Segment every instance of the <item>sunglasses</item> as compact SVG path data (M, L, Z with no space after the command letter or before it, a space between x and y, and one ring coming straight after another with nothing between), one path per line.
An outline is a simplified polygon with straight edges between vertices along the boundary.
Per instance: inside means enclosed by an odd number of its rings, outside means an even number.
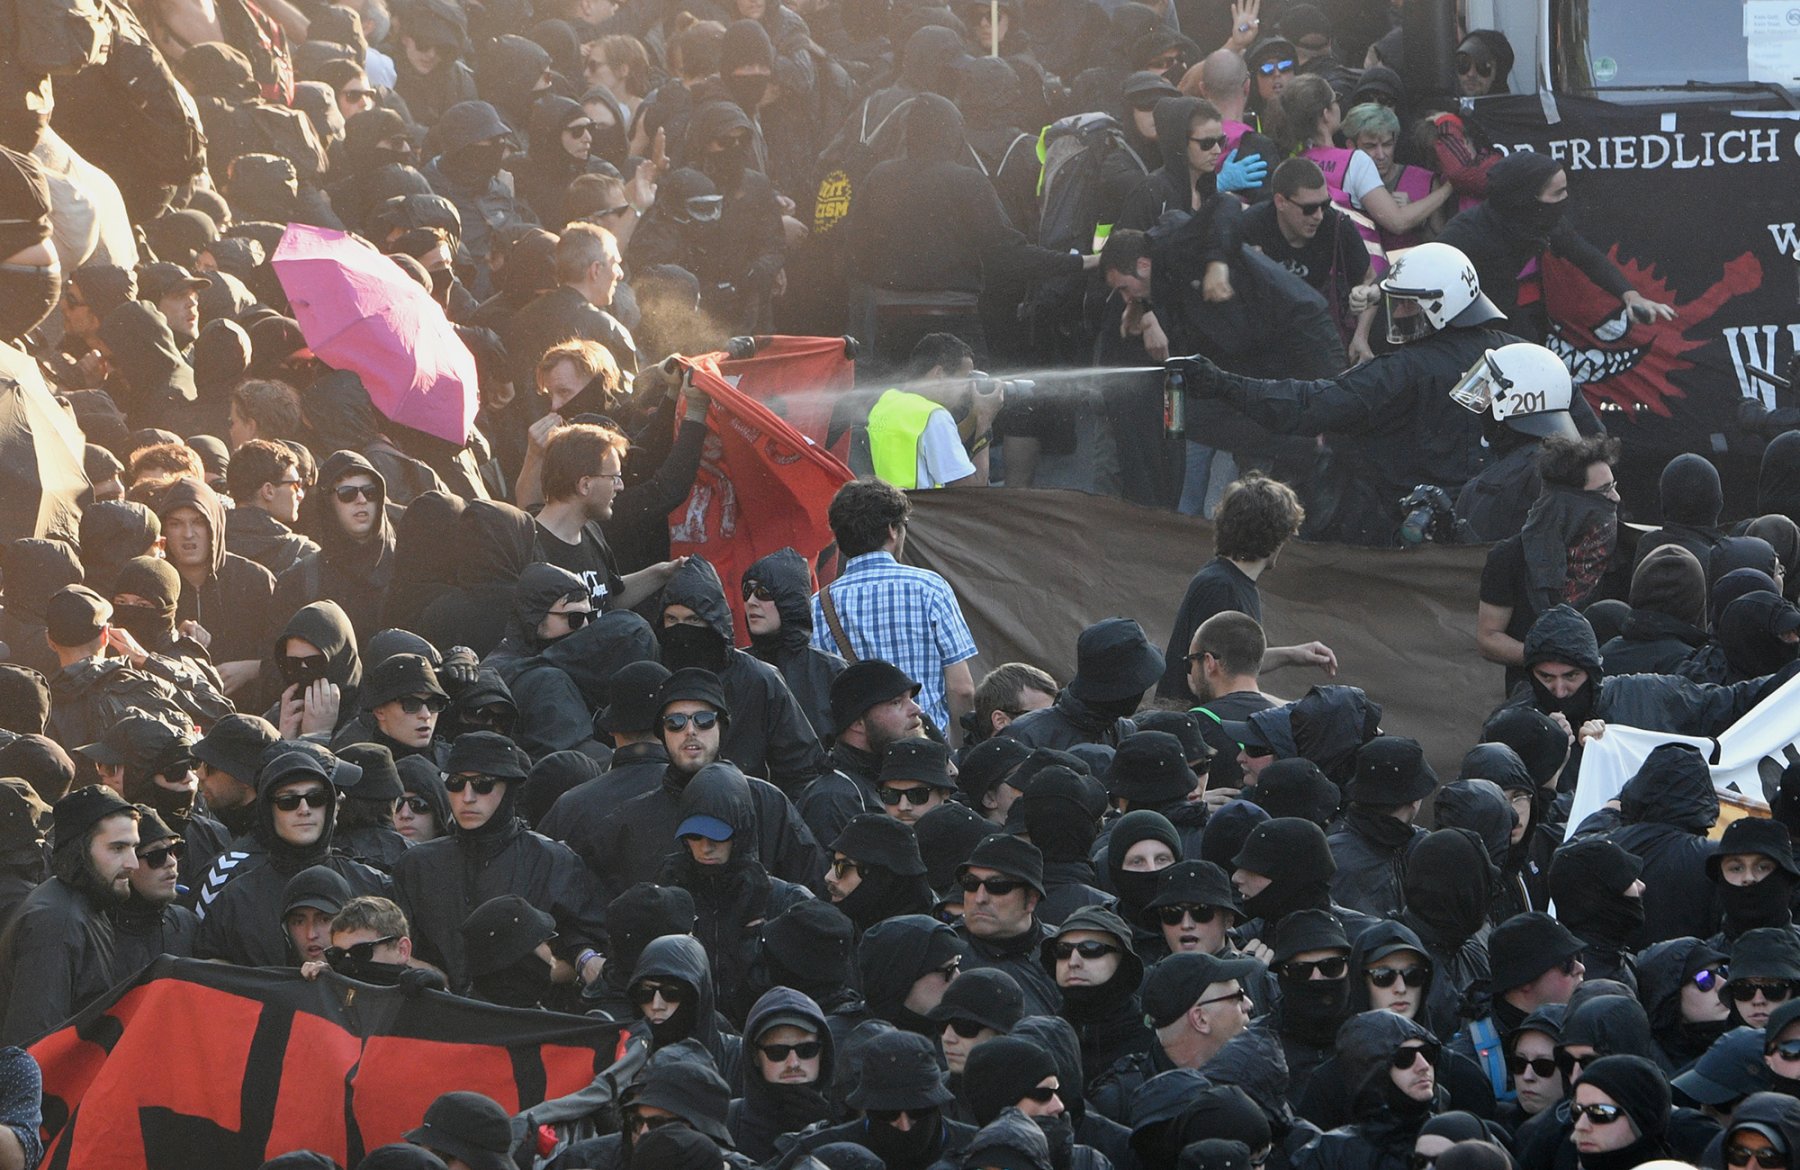
M849 873L854 872L860 875L862 866L849 858L834 858L829 864L830 873L835 877L841 879Z
M382 490L376 485L349 484L335 487L333 493L339 502L347 504L360 500L369 501L379 501L382 497Z
M665 730L677 733L687 728L690 721L696 730L703 731L712 729L719 721L719 714L715 711L670 714L662 717L662 724Z
M933 789L927 785L911 788L901 788L885 785L878 790L881 801L891 807L904 803L910 806L922 806L930 803L934 795Z
M775 601L775 596L770 588L755 580L748 580L743 583L742 594L745 601L753 597L757 600L765 602L771 602Z
M1748 1003L1760 993L1770 1002L1784 1002L1793 996L1796 990L1796 982L1790 981L1733 980L1726 985L1726 992L1731 999L1739 1003Z
M1240 989L1234 992L1199 1001L1194 1006L1202 1007L1218 1003L1248 1001L1251 997L1247 990Z
M446 779L445 785L449 793L460 794L466 788L472 786L478 795L485 796L492 793L501 780L491 777L480 777L457 776Z
M323 788L297 793L289 793L271 798L272 805L277 809L284 812L293 812L299 809L302 803L313 809L323 808L330 800L328 793Z
M1027 1090L1020 1099L1029 1099L1040 1104L1046 1104L1058 1095L1059 1089L1055 1087L1040 1085Z
M1056 942L1052 949L1056 961L1066 961L1077 954L1084 959L1096 960L1110 954L1118 954L1122 949L1118 946L1095 940L1085 940L1078 942Z
M1458 52L1454 59L1455 68L1459 75L1477 74L1483 77L1492 77L1496 69L1496 62L1490 59L1478 58L1468 52Z
M1406 987L1415 989L1423 986L1430 980L1431 968L1420 965L1415 965L1402 968L1383 966L1370 969L1366 973L1369 980L1375 987L1386 989L1395 985L1396 980L1403 982Z
M1695 986L1703 992L1715 992L1724 986L1729 978L1727 968L1707 968L1696 972L1692 978Z
M571 630L581 629L597 616L590 608L585 610L569 610L558 613L553 612L546 615L564 618Z
M1197 925L1211 923L1218 914L1218 908L1208 905L1186 904L1178 904L1158 908L1159 919L1165 926L1180 926L1185 919L1191 917Z
M635 1132L647 1132L656 1130L669 1125L685 1125L684 1119L674 1116L667 1116L649 1117L636 1113L628 1113L627 1118L627 1124Z
M1765 1046L1765 1055L1777 1056L1782 1059L1791 1061L1800 1060L1800 1039L1785 1040Z
M400 936L390 935L376 939L353 944L348 947L331 946L325 949L324 956L328 964L335 968L347 960L362 963L372 962L374 951L378 947L396 942Z
M424 798L416 795L409 795L398 799L396 806L396 812L402 806L415 815L421 816L428 815L431 811L430 803Z
M1564 1050L1558 1050L1555 1054L1554 1058L1556 1066L1564 1077L1572 1079L1577 1069L1588 1060L1597 1059L1597 1055L1585 1056L1578 1056Z
M1015 879L995 878L981 878L965 874L959 878L957 884L965 894L973 894L984 887L991 896L1004 897L1024 887L1026 883Z
M1284 59L1277 61L1268 61L1257 66L1258 73L1264 76L1272 76L1278 73L1291 73L1296 65L1293 59Z
M640 983L631 989L630 996L633 1002L641 1006L649 1005L659 995L667 1004L679 1004L684 1001L688 993L686 988L678 984L666 984Z
M1624 1116L1624 1108L1615 1104L1585 1104L1572 1102L1570 1106L1571 1118L1576 1121L1585 1116L1593 1125L1606 1125L1616 1122Z
M1397 1050L1391 1058L1392 1067L1396 1070L1404 1070L1413 1068L1422 1055L1427 1064L1435 1065L1440 1053L1440 1046L1432 1042L1427 1042L1417 1047L1405 1046Z
M589 222L621 215L632 209L632 205L627 202L615 206L595 211L584 217Z
M1189 141L1194 144L1200 146L1203 152L1220 148L1226 140L1222 134L1217 136L1190 137Z
M934 1109L922 1108L913 1110L904 1109L894 1110L884 1110L868 1109L863 1111L865 1118L871 1121L893 1125L903 1116L914 1122L920 1121L922 1117L937 1111Z
M564 126L563 133L579 137L592 137L595 129L593 122L586 122Z
M1304 217L1309 218L1322 215L1326 207L1330 204L1331 200L1329 198L1320 201L1307 203L1292 200L1288 202Z
M1296 981L1312 979L1315 971L1324 979L1338 979L1345 975L1348 965L1347 957L1336 956L1318 960L1308 961L1292 960L1279 964L1278 971L1281 976Z
M172 841L167 844L147 851L139 855L142 862L150 869L160 869L172 859L179 861L185 855L185 844L180 841Z
M440 713L447 707L447 701L443 696L432 695L428 696L403 696L397 700L406 715L416 715L425 709L434 714Z
M1790 1163L1788 1154L1769 1147L1753 1149L1737 1143L1732 1143L1724 1147L1723 1154L1726 1165L1733 1166L1746 1166L1753 1161L1765 1170L1786 1170Z
M923 973L940 975L947 980L952 980L959 974L960 966L960 957L952 959L940 967L935 968Z
M367 89L346 89L339 95L349 103L359 103L366 100L371 100L376 96L375 91Z
M959 1037L965 1040L977 1039L988 1026L980 1022L968 1019L952 1019L945 1022L945 1028L953 1032Z
M816 1040L790 1044L769 1043L758 1046L763 1057L772 1063L782 1063L788 1060L791 1055L796 1055L803 1060L812 1060L821 1054L823 1046L822 1042Z
M1506 1066L1510 1074L1515 1077L1521 1076L1528 1067L1538 1079L1548 1079L1558 1072L1557 1062L1551 1058L1528 1058L1515 1054L1509 1054L1506 1059Z
M718 220L722 214L723 196L696 196L688 198L685 202L685 208L690 218L698 222L712 222Z

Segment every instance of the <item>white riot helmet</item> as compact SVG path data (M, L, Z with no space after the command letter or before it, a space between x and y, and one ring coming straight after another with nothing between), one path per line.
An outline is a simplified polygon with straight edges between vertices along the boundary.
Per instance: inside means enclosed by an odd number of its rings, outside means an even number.
M1505 317L1481 291L1477 271L1464 253L1452 246L1434 242L1417 246L1402 253L1380 287L1387 299L1389 322L1388 339L1394 345L1404 345L1450 326L1473 326Z
M1553 351L1533 343L1519 342L1488 351L1465 373L1449 394L1454 401L1475 413L1484 413L1513 430L1537 437L1561 436L1573 439L1580 436L1569 412L1575 390L1568 368Z

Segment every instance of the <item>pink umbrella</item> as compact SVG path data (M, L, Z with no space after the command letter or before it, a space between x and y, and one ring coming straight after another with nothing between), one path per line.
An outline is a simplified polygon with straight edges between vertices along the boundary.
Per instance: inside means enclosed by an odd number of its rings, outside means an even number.
M459 445L465 444L478 408L476 361L437 303L391 259L343 232L294 223L287 227L271 261L310 349L325 365L359 374L375 407L390 420Z

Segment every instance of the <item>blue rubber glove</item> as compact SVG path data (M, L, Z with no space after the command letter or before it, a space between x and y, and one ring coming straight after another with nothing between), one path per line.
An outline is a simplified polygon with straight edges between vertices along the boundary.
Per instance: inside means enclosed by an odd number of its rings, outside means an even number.
M1259 155L1253 155L1241 161L1235 148L1218 166L1216 174L1216 190L1222 192L1234 192L1254 189L1261 186L1268 172L1268 163Z

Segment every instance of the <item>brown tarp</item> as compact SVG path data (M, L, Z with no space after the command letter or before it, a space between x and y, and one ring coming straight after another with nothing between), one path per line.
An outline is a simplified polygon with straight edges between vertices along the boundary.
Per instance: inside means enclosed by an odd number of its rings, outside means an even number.
M994 488L911 492L914 510L903 559L942 574L953 585L981 653L972 667L978 680L983 670L1007 661L1031 661L1066 683L1073 673L1075 642L1082 627L1105 617L1136 618L1159 649L1164 646L1189 579L1212 555L1212 525L1202 520L1080 492ZM1395 550L1290 542L1258 582L1270 644L1320 640L1336 651L1340 669L1335 681L1316 671L1290 668L1263 676L1264 689L1283 698L1299 698L1311 684L1332 681L1360 686L1384 707L1383 730L1419 739L1443 780L1452 779L1485 718L1502 698L1502 669L1480 658L1475 647L1475 612L1486 547L1441 547Z

